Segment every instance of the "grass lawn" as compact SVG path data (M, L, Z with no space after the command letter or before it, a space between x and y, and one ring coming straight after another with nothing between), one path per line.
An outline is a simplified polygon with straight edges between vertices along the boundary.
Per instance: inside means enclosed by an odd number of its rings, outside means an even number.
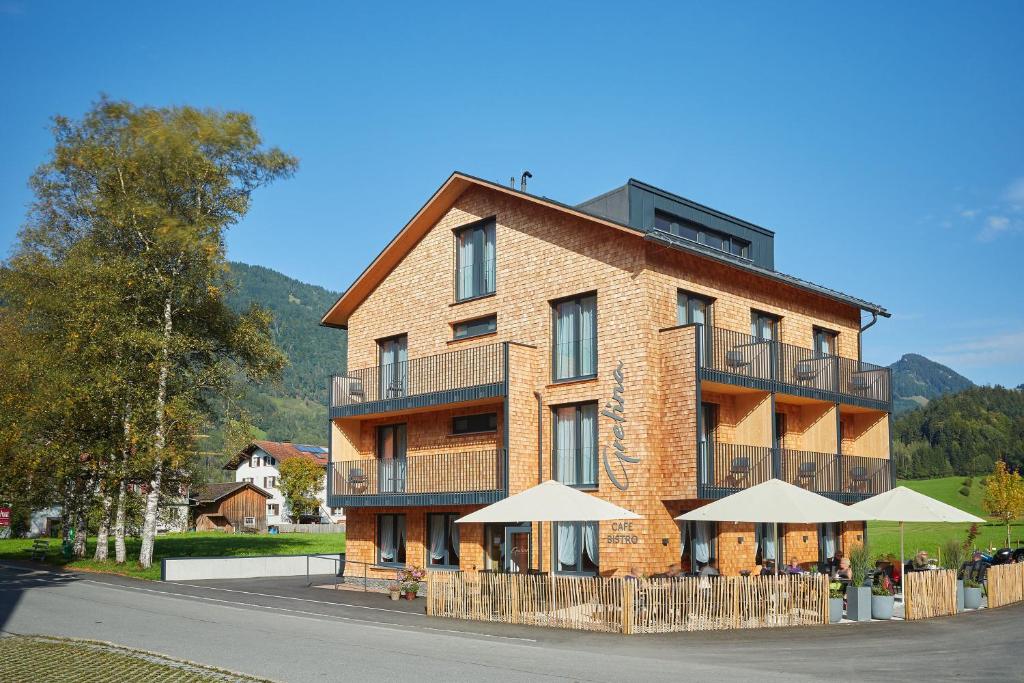
M137 558L140 543L136 537L127 539L129 561L122 565L116 565L113 561L101 562L85 559L66 563L61 555L59 539L51 539L48 562L74 569L109 572L145 579L160 580L160 559L167 557L215 557L300 554L328 554L345 552L345 534L298 533L269 535L231 534L220 532L197 532L162 535L157 537L154 550L154 565L147 570L140 568L132 558ZM0 559L29 559L33 539L0 539ZM95 550L95 539L89 538L87 557L91 558ZM110 556L113 557L113 541L110 542Z
M0 681L39 681L77 683L83 681L98 683L120 683L124 681L159 681L167 683L223 683L228 682L253 683L264 680L151 653L99 642L42 636L9 635L0 638Z
M986 518L981 502L983 497L983 487L980 481L981 477L975 477L968 496L958 493L966 477L958 476L924 480L901 480L897 483L973 514ZM905 528L905 553L908 558L918 550L925 550L932 556L938 556L938 548L950 537L963 541L966 537L970 524L936 524L906 523ZM875 554L899 554L899 524L892 522L868 522L868 540ZM1006 530L1004 524L990 523L979 526L978 547L1005 547ZM1011 526L1011 539L1014 544L1024 540L1024 523L1019 522Z

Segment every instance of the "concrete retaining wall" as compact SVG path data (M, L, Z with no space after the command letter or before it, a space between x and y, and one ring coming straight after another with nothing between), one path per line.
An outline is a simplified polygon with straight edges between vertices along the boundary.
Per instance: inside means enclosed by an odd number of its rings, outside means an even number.
M188 581L214 579L277 577L305 575L307 571L307 556L310 575L334 574L337 569L337 556L278 555L278 556L179 558L167 558L162 560L161 579L167 581Z

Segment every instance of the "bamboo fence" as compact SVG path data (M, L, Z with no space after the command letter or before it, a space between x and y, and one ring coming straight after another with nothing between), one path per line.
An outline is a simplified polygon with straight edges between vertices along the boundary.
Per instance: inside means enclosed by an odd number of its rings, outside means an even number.
M903 576L904 606L904 619L915 620L957 614L957 572L952 570L935 570L937 571L909 572Z
M1024 600L1024 564L1018 564L999 565L990 567L987 572L987 593L988 607L993 608Z
M431 572L428 576L427 614L435 616L628 634L825 624L828 620L828 579L822 575L750 577L692 577L673 579L629 580L621 578L576 577L572 576L445 572Z

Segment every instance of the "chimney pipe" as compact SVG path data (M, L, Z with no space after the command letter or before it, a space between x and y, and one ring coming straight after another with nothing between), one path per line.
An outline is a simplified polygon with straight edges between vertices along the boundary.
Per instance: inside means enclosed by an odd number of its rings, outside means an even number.
M514 190L515 188L515 177L513 176L511 177L510 178L510 188Z
M532 174L527 170L522 173L520 184L520 191L525 193L527 186L527 179L532 178Z

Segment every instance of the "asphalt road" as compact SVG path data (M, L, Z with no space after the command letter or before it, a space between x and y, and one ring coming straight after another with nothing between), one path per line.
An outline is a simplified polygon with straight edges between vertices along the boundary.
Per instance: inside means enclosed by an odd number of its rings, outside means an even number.
M628 637L427 618L419 612L419 603L397 605L379 596L305 589L303 580L269 580L191 584L158 583L87 574L62 574L0 564L0 630L25 634L46 634L103 640L282 681L413 680L417 681L488 680L674 681L877 680L1023 680L1024 670L1018 657L1024 620L1024 605L925 621Z

